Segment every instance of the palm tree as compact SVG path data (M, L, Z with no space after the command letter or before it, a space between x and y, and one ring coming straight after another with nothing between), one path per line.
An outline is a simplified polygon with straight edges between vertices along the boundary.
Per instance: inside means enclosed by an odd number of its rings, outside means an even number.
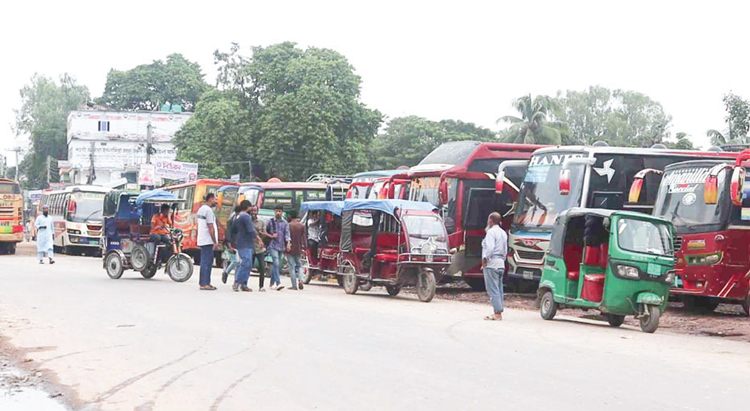
M507 142L529 144L562 144L562 132L565 128L564 123L558 121L550 120L555 110L559 110L559 104L557 100L548 96L540 95L533 98L530 94L513 100L512 106L520 113L520 117L512 116L504 116L498 119L497 123L504 122L510 125L503 140Z
M714 146L719 146L724 145L728 143L728 139L719 131L714 129L711 129L707 131L707 135L710 139L710 143Z

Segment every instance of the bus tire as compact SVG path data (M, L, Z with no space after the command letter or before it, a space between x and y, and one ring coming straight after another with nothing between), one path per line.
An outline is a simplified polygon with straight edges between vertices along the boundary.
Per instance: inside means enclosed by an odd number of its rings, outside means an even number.
M468 286L472 288L473 291L485 291L485 286L484 281L485 280L481 279L467 278L469 279L464 279L464 280Z

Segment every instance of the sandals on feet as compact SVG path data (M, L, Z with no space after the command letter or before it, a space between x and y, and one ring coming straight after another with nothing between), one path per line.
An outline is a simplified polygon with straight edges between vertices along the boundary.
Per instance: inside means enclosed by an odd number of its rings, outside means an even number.
M200 286L200 290L216 290L216 287L215 287L211 285L202 285L204 286Z

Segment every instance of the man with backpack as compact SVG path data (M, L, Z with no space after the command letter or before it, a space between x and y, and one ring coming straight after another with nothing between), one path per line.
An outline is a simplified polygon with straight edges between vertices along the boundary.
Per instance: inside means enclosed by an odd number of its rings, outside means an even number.
M247 292L253 291L247 285L252 267L254 246L256 233L252 219L248 213L251 203L247 200L243 200L240 204L241 211L233 225L237 233L236 242L241 261L235 277L235 281L232 288L235 292L241 290Z
M240 205L235 207L233 212L228 219L225 237L224 259L230 262L222 273L222 281L225 285L228 279L228 275L239 266L238 253L236 249L237 227L235 223L241 211Z

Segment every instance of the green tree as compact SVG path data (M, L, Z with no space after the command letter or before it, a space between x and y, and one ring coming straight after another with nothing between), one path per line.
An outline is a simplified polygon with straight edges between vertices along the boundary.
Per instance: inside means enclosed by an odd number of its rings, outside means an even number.
M548 96L540 95L533 98L530 94L514 100L512 104L521 116L502 116L497 122L509 123L510 127L503 133L503 140L507 142L529 144L561 144L565 125L554 119L554 113L559 107L557 100Z
M707 135L710 140L712 145L720 146L726 144L747 144L750 140L747 133L750 132L750 102L730 92L724 96L722 100L724 103L727 114L725 120L728 126L728 131L723 133L717 130L712 129L707 131Z
M390 120L385 131L374 140L372 162L374 169L394 169L400 166L411 166L415 165L434 149L445 142L466 140L489 141L496 141L497 137L494 131L471 124L454 120L432 121L416 116L394 118Z
M251 58L240 55L238 44L233 44L229 52L214 52L215 60L218 67L217 85L223 97L207 94L216 100L213 105L229 98L242 112L242 125L229 126L223 133L236 136L237 143L226 145L215 143L219 136L199 112L212 106L199 104L193 117L188 122L190 132L180 132L178 149L182 158L196 159L204 167L214 167L219 159L229 158L240 153L255 164L261 164L266 177L275 176L287 180L301 180L313 173L339 173L363 170L369 167L368 151L383 117L378 111L369 109L359 101L361 80L345 57L333 50L314 48L300 49L293 43L287 42L267 47L254 47ZM226 103L221 103L221 108L215 107L220 112L227 110ZM191 151L190 146L201 147L200 152ZM236 144L243 147L238 151Z
M569 137L565 143L574 144L590 144L601 140L615 146L649 147L654 144L663 142L669 135L671 117L665 113L661 104L638 92L622 90L612 90L599 86L593 86L583 91L568 91L564 94L558 93L559 106L555 116L567 125Z
M668 147L672 149L690 150L694 150L698 149L695 147L690 139L688 134L683 132L678 132L675 137L676 137L676 142L666 141L665 142Z
M28 187L41 188L47 188L47 174L46 165L48 156L60 160L67 159L67 117L70 111L79 108L89 100L89 91L85 86L79 85L73 77L64 73L59 79L59 84L53 79L35 74L29 83L20 90L21 102L20 109L15 110L15 120L14 131L18 134L29 135L30 149L19 166L25 178Z
M208 88L198 63L187 60L180 54L170 54L165 61L157 60L150 64L139 65L132 69L125 71L112 70L108 73L104 93L96 102L112 108L122 110L158 110L163 103L179 104L187 111L192 111L200 95Z

